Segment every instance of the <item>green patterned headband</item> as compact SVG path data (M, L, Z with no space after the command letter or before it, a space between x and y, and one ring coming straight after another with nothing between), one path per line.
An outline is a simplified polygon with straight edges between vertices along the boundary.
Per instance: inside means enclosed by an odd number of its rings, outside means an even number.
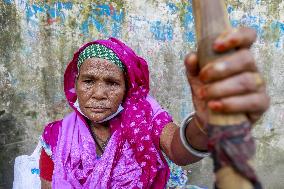
M97 44L92 44L84 49L80 54L78 58L78 62L77 64L78 70L79 70L82 64L86 59L95 57L96 58L100 58L105 59L110 61L116 65L123 71L125 71L125 67L123 63L121 62L117 56L112 50L108 48L103 45Z

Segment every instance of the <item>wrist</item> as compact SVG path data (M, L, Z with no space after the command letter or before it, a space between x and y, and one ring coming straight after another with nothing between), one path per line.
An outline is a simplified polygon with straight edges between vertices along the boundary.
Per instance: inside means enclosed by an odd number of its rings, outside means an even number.
M200 131L196 126L195 128L194 119L193 121L194 115L194 113L192 113L184 120L180 129L180 134L181 140L185 148L192 154L198 157L204 158L202 157L206 157L210 154L207 151L207 145L208 137L202 133Z
M197 127L200 131L201 133L207 136L208 132L207 133L207 129L205 125L204 121L201 120L199 116L195 113L193 119L193 120L195 127Z
M202 134L198 128L197 127L198 131L197 132L192 129L188 129L188 131L186 131L186 136L187 140L191 145L194 149L202 151L207 151L208 149L208 139L207 135L204 135L203 132Z
M186 129L186 138L187 140L191 145L194 149L202 151L207 151L208 147L208 138L207 131L203 129L203 128L199 122L198 118L196 114L195 113L192 117L192 118L188 124L189 124ZM203 131L201 130L202 128L203 130ZM199 126L197 125L200 124Z

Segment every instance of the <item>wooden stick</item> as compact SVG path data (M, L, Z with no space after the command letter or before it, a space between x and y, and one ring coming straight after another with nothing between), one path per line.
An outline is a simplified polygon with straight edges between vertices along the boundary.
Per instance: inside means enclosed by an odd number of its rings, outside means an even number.
M213 43L218 36L225 31L231 29L229 22L225 5L222 0L192 0L195 20L196 33L197 37L198 49L198 57L199 63L201 67L205 66L208 63L225 55L223 54L218 54L213 51ZM216 174L216 184L219 189L252 189L253 187L251 183L247 179L243 177L238 173L231 167L227 166L228 167L221 168ZM209 114L209 124L217 125L219 126L238 125L247 121L248 121L246 116L242 114L222 114L211 111Z

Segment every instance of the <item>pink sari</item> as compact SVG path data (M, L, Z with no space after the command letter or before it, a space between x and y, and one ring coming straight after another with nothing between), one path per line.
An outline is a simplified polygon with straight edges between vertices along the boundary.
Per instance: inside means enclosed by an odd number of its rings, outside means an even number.
M169 169L167 163L162 154L159 145L159 138L163 128L167 123L172 122L172 118L166 111L162 110L155 100L148 95L149 91L149 76L148 67L146 61L138 56L128 47L125 44L114 38L107 40L100 40L91 42L86 44L77 51L67 68L64 77L64 88L66 97L74 112L66 116L63 120L52 123L47 126L43 134L43 139L51 148L54 165L54 170L52 180L52 188L59 189L76 189L83 188L87 189L96 188L165 188L169 175ZM74 108L74 104L77 98L74 88L77 71L77 60L80 52L89 45L96 43L101 44L113 50L124 64L127 69L127 82L128 88L127 95L122 105L125 109L114 118L110 120L110 124L112 136L101 159L96 154L96 147L91 134L83 116Z

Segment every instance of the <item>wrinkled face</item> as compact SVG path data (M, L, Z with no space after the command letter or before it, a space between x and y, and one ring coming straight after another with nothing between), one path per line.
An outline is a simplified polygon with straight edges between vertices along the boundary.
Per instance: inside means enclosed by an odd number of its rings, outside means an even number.
M96 58L87 58L83 63L80 68L79 73L76 84L76 93L78 98L80 110L92 121L95 122L100 121L111 115L116 112L119 106L122 102L126 90L125 83L124 74L122 70L115 64L104 59Z

